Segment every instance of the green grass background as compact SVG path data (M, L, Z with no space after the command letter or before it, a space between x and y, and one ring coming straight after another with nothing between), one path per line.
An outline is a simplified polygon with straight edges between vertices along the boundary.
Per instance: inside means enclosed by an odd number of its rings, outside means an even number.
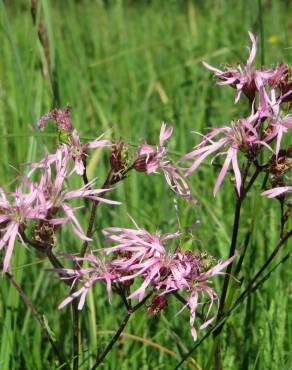
M262 47L258 51L257 64L264 62L268 65L278 61L290 62L292 53L291 42L292 26L290 1L262 0L262 12L258 13L260 1L218 0L192 1L156 0L150 1L39 0L39 19L43 17L49 40L51 66L58 89L58 101L53 97L46 58L31 17L29 0L0 1L0 185L6 189L12 189L19 171L26 171L23 163L38 160L44 153L44 147L54 150L56 142L48 133L54 133L52 129L41 135L36 129L36 120L57 104L63 108L68 102L72 107L74 124L84 138L93 138L108 130L113 141L121 137L128 143L137 144L147 138L148 142L157 143L161 121L174 122L175 130L170 146L174 158L189 151L197 141L191 130L202 131L205 127L218 126L248 112L246 102L233 105L234 90L216 86L209 72L202 67L201 61L205 60L216 66L246 61L249 29L259 36L262 28ZM291 293L289 261L274 273L264 287L251 296L226 325L223 335L223 370L288 370L292 368L291 349ZM149 318L144 308L135 314L125 331L140 338L125 337L114 347L101 369L172 369L193 342L190 332L188 311L176 316L181 304L170 298L166 312L159 317ZM112 196L124 203L119 207L99 207L92 249L102 248L101 228L108 226L130 226L127 211L142 226L154 232L158 229L164 232L177 230L177 223L172 201L173 197L166 189L162 176L132 173L126 181L119 185ZM3 276L0 283L0 369L56 369L51 348L34 318ZM235 197L227 179L214 200L212 192L217 170L205 165L191 177L192 190L202 203L196 208L179 201L182 230L186 230L197 218L202 222L193 235L193 248L199 248L219 257L226 258L228 253ZM18 244L13 259L13 272L18 282L45 317L62 350L70 359L71 351L70 309L56 310L57 305L69 290L43 270L50 264L35 252ZM254 230L242 274L246 281L255 273L275 244L279 236L278 205L276 200L264 200L259 197L261 180L245 202L239 238L241 244L251 223L253 210L257 209L260 215L255 221ZM99 284L89 296L82 314L82 351L80 357L81 369L90 369L96 354L110 340L109 332L117 329L125 310L118 297L109 305L104 287ZM105 151L93 153L89 163L89 177L99 177L98 185L103 182L108 166ZM193 355L194 361L184 368L203 369L211 346L210 338ZM68 229L61 233L57 250L76 252L80 246ZM81 210L79 216L85 228L88 214ZM223 279L218 277L214 284L220 289ZM175 352L175 356L164 352L163 347ZM81 183L76 179L72 186L77 186ZM149 340L161 346L156 349Z

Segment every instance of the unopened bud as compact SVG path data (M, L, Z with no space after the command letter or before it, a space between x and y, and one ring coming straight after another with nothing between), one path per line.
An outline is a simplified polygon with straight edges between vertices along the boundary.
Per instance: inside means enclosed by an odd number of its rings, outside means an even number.
M55 229L53 225L45 221L44 221L35 226L34 232L33 239L38 242L45 245L50 245L48 246L52 247L56 244L56 240Z
M286 72L281 80L279 85L281 89L281 96L286 95L282 100L282 102L292 102L292 67L290 66L291 67L287 68Z
M126 145L121 141L120 141L115 145L113 146L112 151L110 158L110 160L111 168L115 170L115 172L119 172L124 170L127 168L129 157L129 149L127 145Z
M170 269L168 267L164 266L160 268L159 272L162 277L165 277L170 271Z
M133 166L136 171L142 172L146 172L147 170L147 161L146 156L144 157L139 158L134 162Z
M166 298L165 295L159 295L154 297L148 307L148 314L152 316L159 314L163 310L166 308L168 303Z
M59 134L58 138L60 143L63 144L67 144L69 140L71 135L67 131L63 130L59 130Z
M253 78L250 82L248 82L244 85L242 90L251 103L254 101L256 95L257 89L257 87Z
M269 168L271 172L274 177L279 177L278 181L281 181L283 177L286 173L290 172L292 168L292 146L291 146L286 150L281 149L279 152L278 157L277 159L275 155L271 158L269 165Z
M207 255L202 258L201 262L203 269L205 272L209 270L212 266L214 261L214 258L211 256Z

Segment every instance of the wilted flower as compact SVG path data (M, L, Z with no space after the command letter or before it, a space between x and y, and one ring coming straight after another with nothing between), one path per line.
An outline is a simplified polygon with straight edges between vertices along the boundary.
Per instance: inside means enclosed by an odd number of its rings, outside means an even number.
M111 146L112 144L109 140L101 139L104 135L104 133L94 140L86 143L81 143L78 131L73 128L71 120L71 111L70 107L66 107L64 110L58 109L54 109L42 117L37 123L37 124L41 131L44 131L45 127L45 122L54 118L59 132L60 146L58 150L63 152L63 156L67 156L68 161L72 159L75 163L74 171L79 175L83 175L85 168L84 164L87 156L87 149L91 149L100 148L106 146ZM56 154L49 154L40 162L32 164L31 166L33 170L29 173L31 174L35 168L41 168L49 165L56 160Z
M55 108L51 111L39 119L37 123L38 126L41 131L44 131L45 127L45 123L49 120L53 119L55 120L58 131L63 131L69 133L71 133L73 129L71 117L71 109L68 105L64 110Z
M290 65L288 65L286 69L284 74L276 81L276 85L279 89L282 102L291 102L292 100L292 66Z

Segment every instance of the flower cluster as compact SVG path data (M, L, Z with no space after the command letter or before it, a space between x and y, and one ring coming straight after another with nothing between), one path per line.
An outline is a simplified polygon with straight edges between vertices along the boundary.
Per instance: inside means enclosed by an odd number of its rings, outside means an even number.
M87 148L96 148L110 145L110 141L97 139L87 144L81 144L76 130L72 126L68 108L64 111L55 110L40 120L39 124L42 129L45 119L54 118L63 130L66 127L73 134L67 144L61 144L54 154L47 154L40 162L31 164L27 177L22 177L15 192L6 192L0 188L0 249L5 251L3 266L3 272L8 271L15 243L17 237L24 245L23 234L26 228L33 229L33 238L41 244L49 241L43 239L50 234L50 246L55 237L55 231L65 224L70 223L74 232L79 239L88 241L90 240L83 230L75 214L83 205L73 207L70 202L77 199L81 200L88 199L109 204L120 204L119 202L102 198L103 193L111 189L94 189L95 179L72 191L69 186L69 179L75 171L81 175L82 165L81 157ZM37 170L38 182L31 179ZM75 163L72 171L71 163Z
M243 92L249 100L252 108L251 114L247 117L242 117L234 121L230 125L219 128L211 128L207 134L202 136L202 140L192 151L181 158L180 162L194 159L193 163L187 170L187 176L197 169L206 157L217 152L215 158L220 155L226 155L225 160L214 187L214 196L221 185L230 165L232 165L238 195L240 195L242 190L242 172L239 162L239 156L241 155L247 159L249 163L257 163L260 154L265 148L275 155L277 160L279 154L283 138L292 127L292 116L283 113L281 107L284 102L292 98L292 91L291 86L286 83L288 67L283 64L274 69L257 69L252 66L256 55L256 39L253 34L249 33L252 44L246 65L235 68L230 68L223 71L213 67L206 63L202 64L213 72L219 79L218 85L230 85L237 88L236 103L240 98Z
M264 197L280 199L282 213L281 228L283 232L288 213L284 213L284 200L292 191L291 184L287 180L292 167L292 147L282 148L292 127L292 117L285 109L285 104L292 100L291 71L283 63L272 69L256 69L253 64L256 56L257 41L254 35L249 33L252 44L246 64L222 71L204 62L205 67L215 73L219 85L228 85L236 88L235 103L244 95L248 98L250 109L249 114L219 128L210 128L206 135L199 134L202 140L194 149L176 161L170 159L167 143L173 133L174 125L168 126L163 122L161 127L158 146L142 143L134 153L130 154L130 146L119 140L116 144L100 136L92 141L83 144L77 130L73 127L70 108L54 109L42 117L37 123L40 130L44 131L47 121L53 120L57 128L59 143L55 153L48 153L38 162L29 164L28 174L20 179L20 183L14 192L6 192L0 187L0 235L1 267L4 273L9 270L16 240L35 247L47 254L54 267L50 271L58 274L58 278L67 282L73 290L59 305L60 310L75 299L79 299L78 310L84 307L87 294L97 282L104 281L110 302L113 291L119 293L128 308L133 308L131 300L145 301L153 294L148 310L151 315L159 313L167 307L170 294L178 295L185 304L180 312L188 308L192 336L195 340L197 336L195 321L198 311L203 319L200 329L207 328L216 317L212 308L219 298L212 284L213 276L224 274L223 270L228 266L224 284L228 289L228 280L235 255L237 230L233 235L229 257L226 261L217 260L209 254L185 249L179 238L184 239L185 235L179 232L165 234L151 233L141 228L133 221L135 228L110 227L103 229L105 247L97 255L86 251L92 236L97 204L102 203L116 205L121 203L104 198L116 183L126 178L132 169L148 175L162 173L170 190L176 195L194 204L198 203L191 193L187 177L196 170L208 156L214 155L214 159L223 154L225 159L212 192L217 193L230 166L233 172L238 201L242 201L247 191L246 180L251 175L247 172L253 165L256 170L250 181L251 186L259 172L267 172L273 187L261 193ZM64 224L70 224L73 231L82 244L80 253L76 255L60 253L72 262L73 267L65 268L51 252L57 241L56 233ZM86 170L88 150L110 147L109 171L102 189L95 189L96 179L88 180ZM86 234L77 217L77 211L90 201L93 203ZM84 183L72 191L70 184L72 175ZM181 162L194 161L190 166L181 167ZM27 238L27 232L31 232L32 238ZM175 249L169 246L175 243Z
M131 286L137 279L142 279L141 285L128 295L127 300L134 299L141 301L151 289L158 292L150 306L150 313L154 305L159 312L166 304L167 296L173 292L180 292L185 296L186 304L183 308L189 307L192 336L196 339L196 331L194 324L197 310L200 305L208 305L204 323L199 328L205 328L214 320L215 316L209 317L210 312L214 302L218 302L218 297L209 280L215 275L222 274L222 270L232 261L233 257L224 262L219 261L215 265L215 259L206 254L180 250L179 246L172 252L166 245L167 241L181 236L178 232L163 235L150 233L144 229L139 228L135 222L136 229L111 227L103 230L107 242L115 245L102 249L103 257L97 257L92 252L84 258L69 256L74 261L77 268L67 269L51 269L60 274L61 279L71 279L75 285L77 281L82 282L82 287L75 291L60 304L59 308L63 307L74 299L80 297L78 308L83 309L85 297L89 290L97 281L102 280L106 283L108 294L110 299L113 285ZM79 261L86 261L89 267L78 267ZM107 254L112 259L106 259Z

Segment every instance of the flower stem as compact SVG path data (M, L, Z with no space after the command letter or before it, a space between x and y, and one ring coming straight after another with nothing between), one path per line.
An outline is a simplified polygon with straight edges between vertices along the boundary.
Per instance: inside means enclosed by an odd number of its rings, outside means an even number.
M236 206L235 210L233 226L232 237L229 253L229 259L233 256L235 252L238 234L240 221L240 216L242 203L242 199L243 198L239 197L236 202ZM220 322L224 312L225 302L230 279L230 275L232 270L233 263L231 262L227 267L222 290L218 312L218 316L217 317L216 322ZM215 330L213 334L214 340L213 349L212 353L214 353L215 359L215 370L222 370L219 336L223 328L223 322L222 325L218 326L216 330Z
M31 311L36 320L39 322L41 328L48 339L57 358L58 358L60 366L64 369L70 369L70 368L67 363L64 359L57 346L48 329L45 321L43 317L37 310L26 294L24 292L18 284L11 273L7 272L6 271L6 276L15 288L26 305Z
M78 306L78 302L79 301L73 300L71 305L72 309L72 320L73 328L72 326L73 332L73 370L78 370L79 364L79 315Z
M93 202L90 216L87 229L86 236L90 238L92 234L95 219L96 215L97 207L99 205L100 201L98 200L94 200ZM102 188L106 189L113 184L111 184L113 173L112 168L109 172L107 177L102 187ZM84 257L85 254L88 247L88 242L89 241L85 240L82 246L80 253L80 257ZM84 183L87 184L88 182L87 176L85 170L85 176L83 176ZM99 195L102 196L108 191L106 190Z
M101 363L107 355L111 350L114 345L120 337L124 330L132 314L145 304L144 303L150 298L150 296L154 293L154 289L146 296L145 296L143 300L128 310L123 320L118 329L108 344L103 352L98 356L94 365L90 370L95 370Z
M247 287L241 294L237 300L239 300L246 296L251 290L255 282L259 277L265 271L277 254L286 241L292 236L292 230L290 230L284 235L280 239L276 246L268 258L263 265L250 281Z
M79 316L78 303L74 299L71 304L72 310L72 329L73 335L72 339L73 345L73 370L78 370L79 362L79 344L80 346L79 339ZM86 234L87 237L91 237L95 220L97 208L100 202L99 200L93 201L90 217ZM107 189L111 184L112 175L113 174L111 169L103 185L103 189ZM80 253L80 257L84 257L88 246L88 242L89 241L85 240L82 246ZM83 177L83 181L88 185L88 180L87 175L85 170ZM81 260L77 268L81 268L83 264ZM106 190L99 195L101 196L103 195L108 191Z
M72 338L73 344L73 370L78 370L79 344L79 319L78 302L73 301L71 307L72 305L72 320L73 340ZM59 269L64 267L54 254L50 246L43 245L43 244L33 240L29 239L23 231L20 234L23 241L38 250L46 254L51 263L54 267ZM71 286L70 280L63 280L67 285Z
M237 199L234 217L233 229L232 234L232 238L228 258L230 258L234 255L236 247L240 221L240 216L242 203L242 199L240 197ZM230 263L227 268L223 285L222 293L221 295L219 308L218 312L217 321L220 320L221 317L223 313L225 301L227 293L227 291L230 279L230 274L232 270L232 267L233 263ZM219 329L214 332L214 337L218 336L222 330L222 326L219 331Z
M281 212L280 210L281 215L280 222L280 237L282 238L284 234L285 220L284 205L284 201L282 198L280 201L280 205L281 209L280 207Z
M79 345L79 315L78 304L74 300L72 303L73 337L73 370L78 370ZM92 235L97 208L100 202L99 200L94 200L92 206L86 235L89 239ZM114 175L114 170L111 168L103 185L101 189L106 189L99 195L101 196L105 195L108 190L107 189L111 186L123 179L117 180ZM86 253L89 243L86 239L83 244L79 256L83 258ZM117 334L117 339L113 341L112 346L119 337L127 323L130 317L125 316L124 322L125 320L124 327L122 327L121 332ZM88 180L86 170L86 162L84 162L85 172L84 170L83 179L84 183L88 185ZM81 268L83 263L80 260L78 268ZM128 312L132 312L133 309L129 309ZM107 354L106 352L104 358Z
M257 166L256 170L245 187L246 178L247 178L251 163L248 161L243 172L243 181L240 195L237 197L234 218L232 236L229 253L229 258L233 256L236 248L239 229L240 223L240 218L242 203L261 171ZM219 306L217 318L216 322L219 322L224 312L228 289L233 265L233 260L227 267L222 290ZM213 334L214 340L212 352L215 357L215 370L222 370L220 349L219 336L223 328L224 323L216 328ZM240 270L245 254L244 252L238 267L236 268ZM233 295L229 296L227 308L228 308L232 302L232 296ZM210 366L211 357L210 356L207 366Z

